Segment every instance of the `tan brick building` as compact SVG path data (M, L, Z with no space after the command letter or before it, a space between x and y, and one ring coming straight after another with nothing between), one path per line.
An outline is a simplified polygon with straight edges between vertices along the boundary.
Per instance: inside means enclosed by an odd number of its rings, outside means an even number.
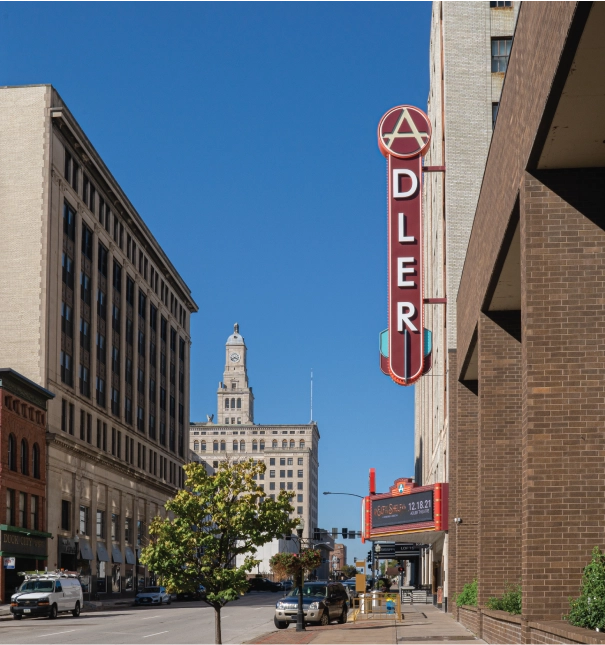
M296 425L277 425L255 424L254 419L253 393L248 381L246 344L237 324L225 343L225 369L217 393L218 422L214 424L214 415L209 415L207 422L190 423L189 446L195 459L205 464L210 471L218 467L219 462L225 460L241 460L251 458L265 463L267 469L260 484L269 496L278 496L280 489L295 492L293 501L294 515L304 520L304 538L312 538L318 519L318 447L320 436L316 422ZM269 561L274 553L296 549L293 540L275 540L259 549L257 556L262 561L259 572L269 574Z
M450 415L450 536L455 535L455 550L450 549L450 597L477 578L479 610L457 608L458 617L487 642L603 642L602 635L571 627L560 619L569 609L568 599L579 594L582 573L594 546L602 548L605 525L604 407L605 333L604 329L605 243L603 199L605 192L605 122L604 118L605 7L602 3L559 2L555 3L522 3L498 115L479 196L457 299L457 350L449 371ZM522 584L522 615L517 617L484 609L488 597L502 594L506 582Z
M87 588L100 593L133 593L135 582L135 551L146 539L148 524L183 482L182 464L187 461L187 424L189 413L189 315L197 310L188 288L54 88L46 86L0 87L0 229L4 238L0 261L0 365L10 366L55 395L48 407L48 531L57 537L48 556L48 567L77 568L90 577Z
M18 571L43 569L47 564L51 533L47 532L46 506L47 484L46 461L46 431L47 401L53 398L53 394L9 368L1 368L0 373L0 603L9 601L11 595L22 580L18 576ZM8 568L5 558L15 558L14 568Z

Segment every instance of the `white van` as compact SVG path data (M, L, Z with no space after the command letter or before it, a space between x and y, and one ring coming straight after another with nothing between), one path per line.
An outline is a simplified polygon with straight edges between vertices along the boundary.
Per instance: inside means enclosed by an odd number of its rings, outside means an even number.
M12 595L10 609L14 619L19 620L24 617L33 617L46 616L51 619L57 618L58 613L71 612L74 617L79 617L83 601L82 589L77 573L62 573L55 573L25 574L25 579L16 593Z

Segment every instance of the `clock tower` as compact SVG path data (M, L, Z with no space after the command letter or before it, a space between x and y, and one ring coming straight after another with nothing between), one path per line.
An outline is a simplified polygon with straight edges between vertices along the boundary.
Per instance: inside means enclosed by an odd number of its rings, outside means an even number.
M246 348L244 339L239 332L239 326L236 322L233 334L228 338L225 347L226 351L225 366L223 380L219 385L217 396L218 400L217 417L218 424L233 425L254 424L253 404L254 400L252 389L248 384L246 361Z

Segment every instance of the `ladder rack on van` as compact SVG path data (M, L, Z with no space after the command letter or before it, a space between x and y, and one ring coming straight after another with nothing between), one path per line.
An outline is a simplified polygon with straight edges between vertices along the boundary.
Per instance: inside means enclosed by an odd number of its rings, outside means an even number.
M75 571L23 571L18 573L19 576L22 576L26 579L46 579L69 578L79 578L80 574Z

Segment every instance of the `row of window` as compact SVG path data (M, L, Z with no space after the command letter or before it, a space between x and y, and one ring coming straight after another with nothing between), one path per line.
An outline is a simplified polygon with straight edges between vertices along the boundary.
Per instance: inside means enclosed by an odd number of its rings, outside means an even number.
M109 539L114 542L121 542L121 518L119 514L110 513L109 535L107 535L107 513L103 510L96 510L95 535L98 540L104 540ZM91 519L91 511L90 507L80 504L78 522L79 534L85 537L90 537L92 534ZM61 515L61 529L68 532L72 532L72 503L67 500L62 500ZM133 544L135 537L133 530L134 526L134 520L130 517L124 517L124 542L127 544ZM144 522L139 520L136 525L136 545L141 546L143 541L144 531Z
M279 473L280 478L286 478L284 477L293 478L293 470L280 470ZM269 478L276 478L276 470L269 470ZM303 470L298 470L297 473L298 478L303 478L304 474Z
M98 449L108 453L120 460L124 454L124 461L132 466L136 466L154 476L178 487L182 487L184 483L184 473L179 464L171 461L156 451L137 441L136 460L135 459L135 443L134 439L121 431L112 426L110 437L107 424L100 419L96 419L96 433L93 442L93 419L91 414L82 409L80 413L79 438L91 445L95 445ZM75 405L62 398L61 430L75 437Z
M45 426L45 414L42 412L37 410L32 406L25 403L9 395L5 396L5 407L10 410L23 417L40 425Z
M84 171L69 151L65 147L64 172L65 178L79 197L79 176L82 171L82 190L81 197L88 209L98 220L122 251L124 251L124 232L125 228L116 213L111 211L109 204L96 189L92 181ZM127 232L126 254L134 266L138 268L139 272L178 320L185 329L187 312L178 299L159 276L159 272L153 267L141 249L137 250L136 240Z
M230 398L225 398L225 406L224 404L225 409L241 409L241 402L242 402L241 398L234 398L228 399Z
M226 441L222 440L221 441L215 440L212 445L213 452L222 452L226 451ZM207 443L205 440L199 441L194 439L193 448L196 453L200 451L205 452L207 449ZM246 442L243 440L233 440L232 445L232 451L246 451ZM256 440L252 440L252 451L265 450L265 441L261 439L260 442ZM287 440L282 440L282 448L285 449L289 448L294 449L296 448L296 444L295 440L290 440L289 445ZM305 440L301 439L299 442L298 446L301 450L305 448ZM272 448L278 448L278 440L272 440Z
M22 475L31 476L40 480L40 449L37 443L34 443L31 450L31 459L28 443L26 439L22 439L20 443L20 451L18 456L17 451L17 440L14 434L10 433L8 437L7 464L10 471L18 472L17 464Z
M39 515L40 509L40 498L36 495L31 495L6 488L6 514L5 518L6 524L34 530L39 530L39 525L40 519Z

